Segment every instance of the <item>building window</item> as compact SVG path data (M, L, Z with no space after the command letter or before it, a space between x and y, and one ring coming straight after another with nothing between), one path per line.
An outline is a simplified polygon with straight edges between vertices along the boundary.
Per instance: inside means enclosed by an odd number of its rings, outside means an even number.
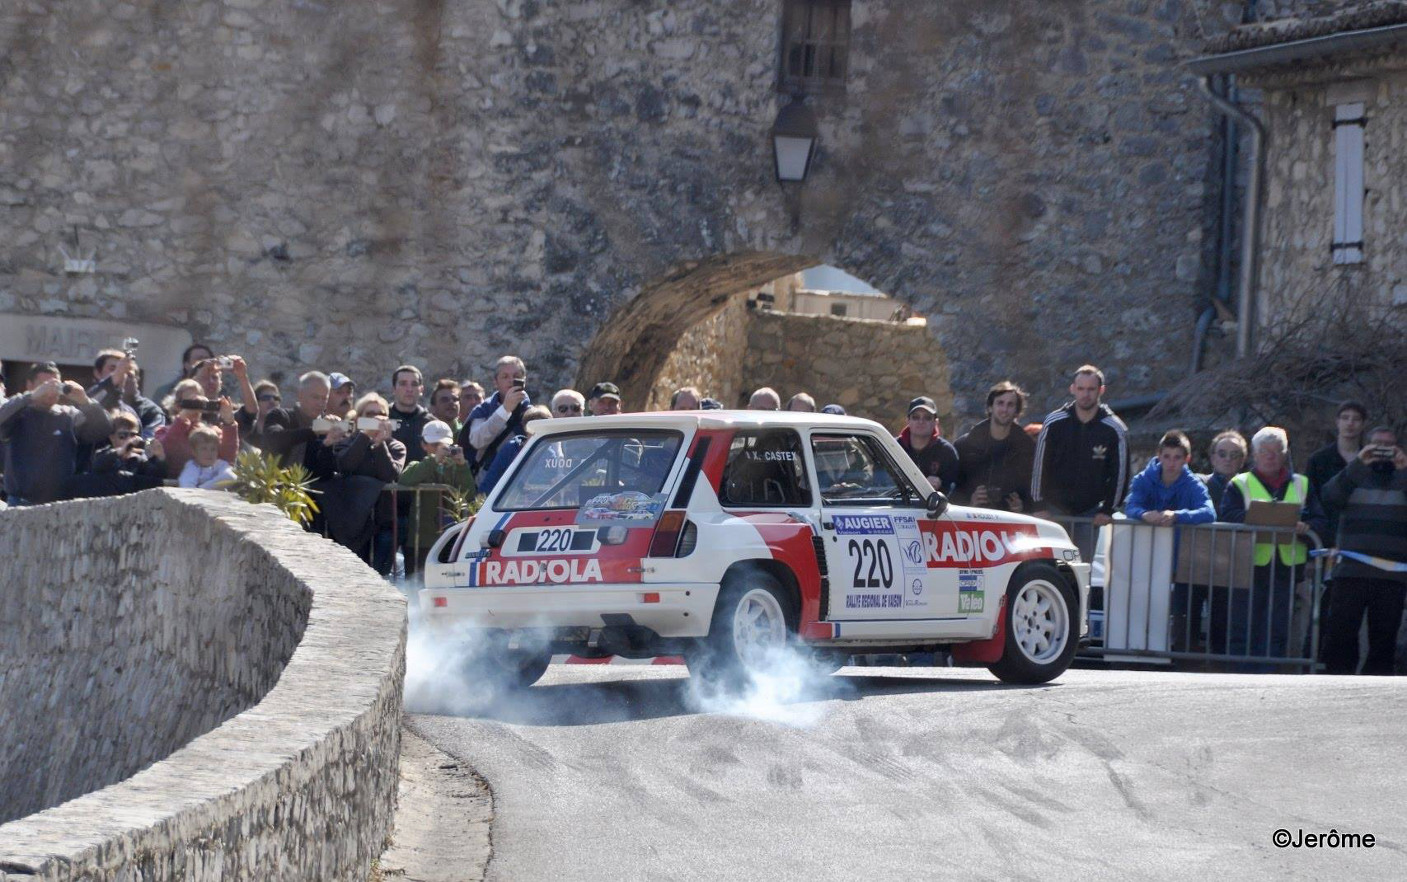
M845 317L847 314L847 305L843 303L837 303L830 306L830 315L838 317Z
M802 91L810 89L843 89L848 68L848 48L850 33L850 0L785 0L783 26L781 87L787 91Z
M1335 149L1334 233L1331 249L1334 264L1355 264L1363 262L1364 152L1364 128L1365 120L1363 103L1337 104L1334 123Z

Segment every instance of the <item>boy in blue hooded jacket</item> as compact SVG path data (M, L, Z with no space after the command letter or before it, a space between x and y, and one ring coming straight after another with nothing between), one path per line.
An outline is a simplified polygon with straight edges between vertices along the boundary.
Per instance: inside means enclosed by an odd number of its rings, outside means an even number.
M1127 517L1158 526L1189 525L1215 522L1216 511L1205 486L1191 471L1187 464L1192 449L1185 433L1173 430L1166 433L1160 441L1158 454L1132 482L1126 499L1124 511Z
M1214 522L1216 511L1205 484L1193 474L1187 465L1191 451L1190 441L1184 433L1174 430L1166 433L1160 441L1158 454L1131 483L1124 509L1126 516L1157 526L1192 525ZM1169 629L1173 649L1179 651L1194 649L1201 630L1201 612L1204 602L1209 599L1207 586L1176 583L1172 586ZM1214 646L1224 641L1224 627L1214 614L1209 642Z

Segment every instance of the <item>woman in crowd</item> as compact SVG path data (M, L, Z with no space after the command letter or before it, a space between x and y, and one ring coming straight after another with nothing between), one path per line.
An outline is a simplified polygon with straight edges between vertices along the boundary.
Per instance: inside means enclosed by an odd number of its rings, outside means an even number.
M1219 516L1221 512L1223 495L1230 480L1243 469L1247 455L1247 442L1242 434L1235 430L1226 430L1216 435L1211 442L1210 449L1211 473L1197 475L1204 484Z
M389 419L389 404L380 394L370 393L357 400L350 434L341 426L334 427L323 442L323 448L333 459L338 487L325 492L324 512L335 537L365 558L370 544L372 566L384 576L390 573L394 563L394 536L395 512L382 488L387 484L397 483L405 466L406 450L403 444L392 437L393 425Z

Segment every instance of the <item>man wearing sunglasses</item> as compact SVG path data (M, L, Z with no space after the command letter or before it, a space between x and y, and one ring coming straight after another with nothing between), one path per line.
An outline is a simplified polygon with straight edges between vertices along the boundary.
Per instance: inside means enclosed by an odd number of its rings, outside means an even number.
M551 400L552 418L576 417L584 415L585 399L581 393L571 389L563 389L556 392Z

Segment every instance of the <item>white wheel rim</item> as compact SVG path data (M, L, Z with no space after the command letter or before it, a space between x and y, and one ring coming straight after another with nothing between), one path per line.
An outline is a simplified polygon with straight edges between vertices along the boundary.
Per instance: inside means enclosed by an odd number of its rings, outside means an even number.
M779 602L771 592L760 588L755 588L746 592L739 601L735 609L733 619L733 643L739 659L747 668L755 669L764 665L768 656L785 647L787 633L785 618Z
M1014 598L1010 612L1011 629L1016 643L1025 657L1035 664L1047 664L1059 658L1065 649L1068 638L1069 613L1064 596L1058 587L1045 580L1034 580L1021 587Z

